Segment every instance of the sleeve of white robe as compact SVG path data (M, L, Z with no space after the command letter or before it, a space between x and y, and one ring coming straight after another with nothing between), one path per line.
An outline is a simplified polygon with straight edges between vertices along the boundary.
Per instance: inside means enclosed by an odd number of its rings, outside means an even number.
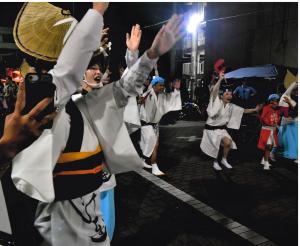
M231 104L231 116L228 123L227 124L227 128L236 129L236 130L240 128L241 120L244 112L244 108L238 106L234 104Z
M0 183L0 219L1 217L0 226L0 232L4 232L10 234L12 234L9 218L9 217L6 204L5 197L3 192L1 180Z
M124 121L126 124L129 133L131 133L139 129L141 125L140 121L138 105L137 106L136 96L132 96L128 98L128 102L124 110ZM128 72L128 68L132 67L138 59L139 50L138 52L138 50L134 52L133 52L128 49L127 48L125 58L127 67L125 72L127 73Z
M180 90L174 89L174 91L170 93L162 94L158 95L161 96L163 98L162 103L162 105L158 105L158 107L162 107L162 113L165 114L171 111L175 111L180 110L182 109L182 105L181 98Z
M132 67L130 67L126 73L122 76L120 80L114 83L114 95L116 102L119 107L124 107L128 101L128 97L133 96L137 96L143 93L143 83L148 77L154 66L157 62L158 58L156 59L150 59L147 55L146 51L135 63Z
M207 109L208 116L211 118L213 118L219 115L220 112L222 108L223 104L222 100L217 96L214 101L212 96L211 95L210 99Z
M103 17L97 10L90 9L74 30L64 47L58 59L57 63L50 72L53 77L53 81L57 87L55 102L60 107L64 106L69 100L71 96L81 85L82 79L93 53L99 46L101 38L101 31L103 27Z
M157 60L158 59L150 59L146 53L138 59L138 60L119 81L109 84L98 90L94 90L86 95L84 99L85 103L85 107L82 107L94 128L96 134L103 149L106 162L111 173L117 173L141 169L143 165L132 143L124 122L124 108L128 101L128 96L135 96L141 93L143 81L147 78Z
M51 130L47 129L42 134L35 142L16 156L13 161L12 179L17 189L31 197L44 202L50 202L54 200L54 192L52 171L67 141L69 132L69 120L63 111L55 119ZM103 24L103 18L96 10L89 10L82 20L74 30L63 49L59 57L57 64L51 72L54 82L57 86L56 97L56 104L62 107L67 103L71 96L81 84L82 77L89 62L94 50L98 47L100 40L100 35Z
M292 90L298 86L296 82L295 82L293 83L292 83L281 97L280 99L279 106L285 107L289 107L289 104L284 101L284 97L288 97L290 100L293 107L297 104L296 103L295 101L291 99L291 94Z
M133 52L128 49L127 48L125 58L126 64L128 68L132 67L138 59L139 52L138 50L134 52Z

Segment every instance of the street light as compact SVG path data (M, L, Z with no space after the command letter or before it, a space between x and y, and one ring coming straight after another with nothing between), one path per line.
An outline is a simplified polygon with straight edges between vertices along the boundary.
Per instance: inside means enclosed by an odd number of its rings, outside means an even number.
M189 82L189 95L191 100L194 101L195 99L194 91L195 85L197 81L197 76L198 56L198 28L201 23L203 23L204 17L203 4L198 3L197 6L197 12L196 12L191 15L186 29L188 33L190 33L192 36L191 64L190 69L191 80Z
M199 24L204 21L204 15L202 14L201 14L196 13L192 14L189 20L187 27L187 31L192 34L196 32L197 29Z

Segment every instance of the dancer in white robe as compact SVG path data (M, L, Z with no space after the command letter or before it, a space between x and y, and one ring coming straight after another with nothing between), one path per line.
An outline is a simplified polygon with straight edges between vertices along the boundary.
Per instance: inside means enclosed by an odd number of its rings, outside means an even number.
M224 166L230 169L233 167L228 163L227 159L230 149L238 149L235 143L227 132L226 128L239 129L243 113L252 113L257 111L258 107L254 109L245 109L231 103L232 95L232 91L228 89L220 90L221 83L224 78L224 73L220 73L220 77L218 81L214 86L211 93L210 98L209 104L207 108L208 117L203 134L202 140L200 146L201 150L206 154L214 158L213 165L214 170L223 170L219 164L217 159L219 151L221 145L223 145L223 152L221 162Z
M280 100L279 105L285 113L282 118L280 127L279 128L278 137L279 145L277 148L273 148L273 150L270 154L270 158L275 162L275 154L291 160L294 160L297 164L298 160L298 82L293 82L281 97Z
M64 165L57 165L73 158L96 154L103 157L111 173L117 173L142 168L142 164L131 142L123 120L123 112L129 96L139 95L143 83L152 69L158 58L172 47L179 38L179 25L181 18L174 14L165 27L160 30L153 42L151 47L119 81L106 85L100 90L94 90L75 101L75 108L71 106L82 119L83 124L82 135L81 144L79 140L79 152L75 152L75 155L64 152L69 146L70 140L74 131L70 122L70 117L63 108L80 85L85 70L94 50L96 50L100 40L99 33L103 25L101 11L90 10L75 29L65 46L58 60L57 64L51 72L53 76L53 80L57 87L56 102L61 111L58 115L51 130L45 130L41 136L28 148L21 152L14 160L13 165L12 178L17 189L32 197L41 201L38 206L35 224L44 239L44 245L100 245L110 245L99 211L99 194L97 185L89 182L78 182L77 187L71 187L65 182L65 186L61 185L57 187L57 178L70 173L66 170L59 172L58 168L63 168ZM94 163L99 165L93 169L97 174L102 168L100 163ZM81 186L86 188L83 190L76 190ZM92 186L87 189L88 183ZM54 180L52 171L54 170Z
M151 88L143 94L143 102L140 107L141 131L141 137L140 146L142 150L144 156L150 158L150 162L152 166L152 174L157 175L165 175L158 167L157 162L157 155L159 135L159 128L158 124L161 119L163 115L171 111L181 110L182 106L180 92L180 84L175 88L173 92L169 93L164 93L165 86L164 85L164 79L156 75L151 82Z

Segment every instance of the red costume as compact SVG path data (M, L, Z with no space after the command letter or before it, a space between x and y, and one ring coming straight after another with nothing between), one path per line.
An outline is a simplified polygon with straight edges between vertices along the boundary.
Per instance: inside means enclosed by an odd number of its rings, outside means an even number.
M267 104L269 105L264 106L261 116L262 127L258 144L258 148L264 150L265 150L265 146L267 145L270 135L273 134L274 141L274 145L277 146L278 144L277 129L276 127L280 124L280 120L281 110L278 106L278 109L273 109L271 104Z

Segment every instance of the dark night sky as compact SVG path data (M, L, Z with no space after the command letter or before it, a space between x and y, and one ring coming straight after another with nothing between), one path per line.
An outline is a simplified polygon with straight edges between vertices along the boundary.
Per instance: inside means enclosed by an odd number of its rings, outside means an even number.
M141 27L160 22L169 18L173 12L173 3L145 2L141 3L123 2L112 2L104 16L105 27L110 27L109 38L112 43L111 62L111 67L114 71L119 64L125 62L124 57L126 48L125 39L125 34L131 30L131 26L137 23L141 25ZM8 26L13 27L15 19L23 3L0 3L1 14L0 17L0 26ZM58 3L56 2L51 4L53 4L64 9L68 9L77 20L80 20L88 9L93 6L91 3L70 3L72 2L64 3ZM151 45L151 43L155 35L161 26L144 29L142 39L140 46L140 52L142 52ZM161 68L167 72L169 63L168 56L167 55L160 60L159 67L162 63ZM183 4L177 4L178 12L182 11Z

